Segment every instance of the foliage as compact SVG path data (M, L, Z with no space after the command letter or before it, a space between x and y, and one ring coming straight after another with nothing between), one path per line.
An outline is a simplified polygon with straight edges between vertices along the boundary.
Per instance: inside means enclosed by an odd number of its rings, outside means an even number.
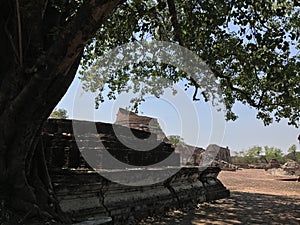
M297 152L293 153L289 153L283 157L284 161L286 162L288 160L293 160L299 162L300 162L300 152L295 151Z
M49 118L58 119L67 119L69 117L67 113L67 110L63 109L54 109L50 115Z
M262 151L262 147L258 146L255 146L253 147L249 149L248 148L247 154L248 156L253 158L257 158L261 155Z
M266 158L269 162L272 159L276 159L278 162L283 163L283 153L281 149L274 147L270 147L266 146L264 147L265 155Z
M264 148L260 146L254 146L245 151L241 151L236 153L234 157L233 155L232 158L233 163L251 164L256 163L265 163L266 160L267 162L272 159L277 159L280 163L284 163L284 160L282 150L278 148L265 146ZM265 152L264 153L264 154L261 153Z
M261 148L257 146L254 147L246 151L244 151L236 152L234 156L232 156L232 162L235 163L247 164L256 163L258 162L258 158L256 154L257 153L256 148Z
M226 106L226 119L236 119L237 117L231 109L236 100L258 109L257 117L267 125L274 120L279 121L283 118L287 118L290 124L298 126L300 110L300 78L299 71L300 65L298 52L300 45L300 12L292 0L266 1L213 1L209 0L203 1L192 0L188 1L165 0L155 1L145 1L129 0L119 7L109 20L107 24L103 25L86 50L82 62L81 78L85 88L99 94L96 100L98 105L105 100L103 90L107 90L109 99L114 99L121 91L132 91L138 94L137 101L142 102L145 94L152 94L158 98L166 87L181 80L185 80L187 88L191 86L195 87L195 101L198 88L202 90L203 99L208 101L205 88L201 83L201 78L193 79L179 68L161 63L141 62L127 65L112 74L103 73L97 69L97 60L110 50L123 44L144 40L159 40L177 43L189 49L198 55L209 67L217 79L221 87L225 106ZM160 78L168 78L169 83L160 83Z
M289 154L284 157L287 159L291 159L295 161L296 161L300 160L300 157L298 160L296 153L297 148L295 144L291 146L288 150Z
M170 135L172 136L168 136L168 139L171 144L175 147L182 145L186 144L185 143L182 137L181 137L177 135Z
M295 153L297 149L296 145L294 143L288 150L289 153Z

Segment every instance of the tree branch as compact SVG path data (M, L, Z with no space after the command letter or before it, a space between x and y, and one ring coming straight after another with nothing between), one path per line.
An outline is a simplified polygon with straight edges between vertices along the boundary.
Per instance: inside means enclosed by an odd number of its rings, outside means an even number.
M171 15L171 21L174 28L174 36L176 40L180 45L185 46L184 40L182 38L182 34L180 26L178 20L174 0L167 0L169 11ZM261 103L261 101L257 104L246 92L238 88L233 86L232 82L230 77L224 75L215 69L210 68L216 77L222 78L226 80L228 85L232 91L234 91L240 94L246 99L248 103L254 107L259 108ZM193 77L189 77L188 80L194 85L195 89L193 96L193 100L199 100L197 97L198 89L201 88L199 84L197 82ZM202 92L203 97L207 100L206 96L204 92Z
M171 14L171 22L173 26L174 30L174 35L175 39L181 46L185 46L185 43L182 37L182 33L180 25L178 21L178 20L175 3L174 4L174 0L167 0L167 2L170 14ZM201 88L200 86L195 79L191 76L187 78L193 85L195 89L194 91L193 98L194 101L198 101L201 99L197 98L198 90L200 88ZM208 99L204 91L201 91L202 95L207 103Z
M173 26L174 30L174 35L175 39L181 46L185 46L185 43L182 38L182 33L178 20L177 16L176 7L174 1L175 0L167 0L167 2L169 10L171 17L171 22ZM200 86L195 79L191 76L187 78L193 85L195 88L195 90L193 95L193 99L194 101L198 101L201 99L197 98L198 89L201 88ZM202 91L203 96L205 96L205 95ZM207 100L207 98L204 99Z
M23 67L23 54L22 37L22 33L21 20L20 11L19 0L15 0L16 2L16 10L17 18L18 32L18 36L19 52L19 62L21 67Z
M229 76L224 75L215 69L211 68L210 69L216 77L222 78L226 80L227 84L231 90L236 92L242 95L251 106L258 108L260 108L260 104L258 104L250 97L248 93L243 90L233 86L231 79Z
M47 52L46 56L47 60L50 60L50 65L48 65L48 68L56 68L59 63L59 72L62 73L67 74L68 69L72 63L77 57L84 47L86 43L88 43L93 36L100 27L106 20L106 19L118 5L124 2L126 0L99 0L97 1L86 1L82 4L78 10L78 12L63 31L59 35L59 39L51 46ZM54 71L47 75L55 76Z
M182 34L180 26L178 21L176 9L175 5L174 0L167 0L167 2L169 10L171 17L171 22L174 28L174 34L175 40L177 40L179 44L183 46L185 45L183 40L182 39Z
M49 49L46 53L36 60L36 64L34 66L36 69L28 82L18 94L10 101L9 106L2 114L2 118L6 118L13 121L10 122L14 124L21 119L19 115L24 113L24 108L29 108L29 101L33 106L35 101L40 101L36 98L43 96L49 86L57 78L55 77L63 76L74 78L74 74L70 72L73 70L75 60L79 57L83 50L85 45L95 34L98 28L103 24L110 13L120 4L125 0L98 0L96 1L92 1L86 2L82 5L77 14L64 30L60 33L60 37ZM13 129L9 129L12 133L7 133L6 136L10 136L13 134ZM6 141L11 138L7 137Z

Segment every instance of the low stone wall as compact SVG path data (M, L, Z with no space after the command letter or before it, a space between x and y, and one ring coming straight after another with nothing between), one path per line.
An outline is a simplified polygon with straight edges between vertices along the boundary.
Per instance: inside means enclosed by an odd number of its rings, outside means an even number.
M171 209L182 208L190 206L194 206L198 203L228 197L230 193L217 178L220 168L207 168L202 170L194 167L182 168L176 173L168 179L163 182L147 186L127 186L112 182L95 172L89 171L76 171L64 170L52 171L52 178L54 187L62 208L66 212L70 213L77 221L81 221L91 217L106 216L112 217L113 224L126 224L130 221L147 217L156 214L161 214ZM130 170L126 171L107 171L107 173L120 173L121 176L130 176L134 173ZM172 171L179 168L161 168L157 170L165 170L166 174ZM140 170L139 173L145 174L146 178L151 171L146 170Z

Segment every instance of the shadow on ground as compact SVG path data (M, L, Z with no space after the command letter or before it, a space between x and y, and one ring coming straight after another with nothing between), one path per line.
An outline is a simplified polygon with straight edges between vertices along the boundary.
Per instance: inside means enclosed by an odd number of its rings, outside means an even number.
M199 204L197 209L186 212L182 211L173 211L162 217L158 218L149 218L139 223L140 225L147 224L164 224L169 225L180 224L184 225L207 224L207 225L214 224L286 224L293 225L291 224L300 225L300 198L295 198L275 195L239 192L231 192L231 197L227 199L216 200L215 202Z

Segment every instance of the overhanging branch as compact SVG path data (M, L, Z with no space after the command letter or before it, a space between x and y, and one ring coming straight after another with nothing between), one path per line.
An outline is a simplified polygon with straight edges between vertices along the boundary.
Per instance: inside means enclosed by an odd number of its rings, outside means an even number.
M60 35L60 39L49 50L49 54L58 55L58 59L55 63L60 63L59 70L64 72L67 68L78 55L84 47L87 42L92 38L103 23L105 23L107 17L115 10L117 6L126 0L104 0L100 1L85 1L80 7L76 15ZM65 49L65 52L61 52L56 48L61 48Z
M241 89L234 86L233 85L230 77L222 74L222 73L215 69L211 68L210 69L216 77L218 77L226 80L227 84L231 90L236 92L242 95L247 102L252 106L258 108L260 108L261 104L260 106L261 100L259 104L258 104L251 98L247 92Z
M180 29L180 24L179 24L175 5L174 0L167 0L167 1L169 12L171 16L171 22L173 26L174 30L174 36L175 40L182 46L185 46L185 42L183 41L181 27ZM193 85L195 88L195 90L193 95L193 99L194 101L198 101L201 99L197 98L198 90L200 88L201 88L200 86L195 79L191 76L187 78ZM202 94L205 98L205 101L207 101L206 95L203 91Z
M122 3L125 0L105 0L99 1L85 1L84 3L78 11L78 13L68 25L60 34L60 38L50 47L46 53L36 60L35 66L36 70L28 83L23 88L15 98L11 101L10 106L5 112L6 115L11 115L10 118L15 118L22 113L23 109L27 107L26 105L29 99L34 100L45 92L51 83L59 76L74 76L74 73L69 73L75 61L82 52L85 45L95 34L97 30L106 20L106 19L118 5Z
M175 39L180 45L185 46L185 43L182 37L182 33L180 25L178 21L176 9L175 5L174 0L167 0L167 2L169 10L171 16L171 20L174 30L174 35ZM226 80L227 84L230 88L231 90L236 92L242 95L252 107L260 108L262 100L262 95L258 104L250 97L248 93L247 93L243 90L233 86L232 82L230 77L224 75L215 69L210 68L212 72L213 72L215 76ZM188 80L194 85L195 89L193 96L193 100L199 100L197 97L198 89L201 88L199 84L197 82L193 77L189 77ZM206 95L203 91L202 94L206 101L207 101Z
M185 45L183 40L182 38L182 34L180 26L178 20L176 9L175 5L174 0L167 0L167 2L169 10L171 17L171 22L173 26L174 30L174 34L175 40L177 40L179 44L183 46Z

